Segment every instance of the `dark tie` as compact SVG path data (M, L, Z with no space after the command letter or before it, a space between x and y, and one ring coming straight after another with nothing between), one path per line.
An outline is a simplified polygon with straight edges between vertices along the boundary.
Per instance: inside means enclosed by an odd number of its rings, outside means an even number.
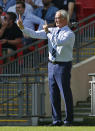
M55 60L56 57L56 51L53 47L52 51L52 55ZM56 38L57 38L59 33L61 30L62 29L59 29L56 34Z

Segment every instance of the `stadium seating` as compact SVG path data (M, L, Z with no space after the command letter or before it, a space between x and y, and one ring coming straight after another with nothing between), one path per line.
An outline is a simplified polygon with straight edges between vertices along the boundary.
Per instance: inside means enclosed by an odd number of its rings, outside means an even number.
M94 0L85 0L87 1L80 0L76 0L76 10L77 14L76 12L77 16L77 19L78 21L84 18L89 16L90 15L94 14L95 12L95 4Z

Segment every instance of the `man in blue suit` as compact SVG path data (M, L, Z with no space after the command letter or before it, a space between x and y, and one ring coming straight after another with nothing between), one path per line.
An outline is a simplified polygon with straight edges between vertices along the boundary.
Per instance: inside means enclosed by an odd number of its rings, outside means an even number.
M69 16L66 10L60 10L56 12L55 17L55 21L56 27L54 27L48 28L48 25L46 23L43 27L44 30L36 31L34 31L28 28L24 28L24 27L20 18L19 17L18 25L23 32L25 34L33 38L46 39L48 39L49 58L48 67L48 74L49 86L50 98L52 110L52 115L53 123L50 125L55 126L60 126L62 125L61 106L61 98L60 94L61 94L63 98L65 103L65 107L66 117L64 121L64 125L68 126L72 124L73 120L73 101L72 94L70 86L71 73L72 63L72 58L73 48L75 40L75 36L73 32L68 26L69 20Z

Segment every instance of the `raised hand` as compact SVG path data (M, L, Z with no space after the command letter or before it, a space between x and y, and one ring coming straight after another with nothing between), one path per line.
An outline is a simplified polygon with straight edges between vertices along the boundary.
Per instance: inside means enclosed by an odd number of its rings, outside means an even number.
M45 24L43 26L44 31L47 33L49 32L48 27L47 21L45 19Z
M24 29L23 23L21 17L20 13L19 15L19 19L17 20L17 24L20 29Z

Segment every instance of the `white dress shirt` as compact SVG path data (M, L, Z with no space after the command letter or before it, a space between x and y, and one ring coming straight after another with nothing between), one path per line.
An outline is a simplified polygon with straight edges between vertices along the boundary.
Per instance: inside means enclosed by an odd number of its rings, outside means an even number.
M36 24L40 25L38 26L38 30L41 30L44 23L44 20L37 16L32 13L32 8L29 8L32 6L26 3L24 4L28 6L25 7L24 15L23 13L22 18L24 26L25 27L35 30L35 24ZM17 19L16 22L18 19L18 14L16 12L16 5L15 5L11 7L10 7L8 11L9 12L13 12L17 15Z
M42 29L42 25L45 23L44 20L37 16L32 13L31 14L26 12L23 12L25 13L21 16L23 23L23 24L25 28L29 28L35 30L35 24L38 24L39 25L38 30L41 30ZM18 19L18 14L17 16L17 21Z
M43 39L48 39L48 43L49 55L49 60L53 61L52 53L52 49L55 48L56 50L56 60L54 61L65 62L72 61L73 48L75 40L75 35L71 29L67 26L63 26L65 27L62 27L60 32L59 33L57 37L56 36L57 31L58 33L59 27L51 28L49 28L49 32L50 31L47 35L44 30L36 31L34 31L28 28L26 28L22 30L24 34L25 34L30 37L34 38Z

